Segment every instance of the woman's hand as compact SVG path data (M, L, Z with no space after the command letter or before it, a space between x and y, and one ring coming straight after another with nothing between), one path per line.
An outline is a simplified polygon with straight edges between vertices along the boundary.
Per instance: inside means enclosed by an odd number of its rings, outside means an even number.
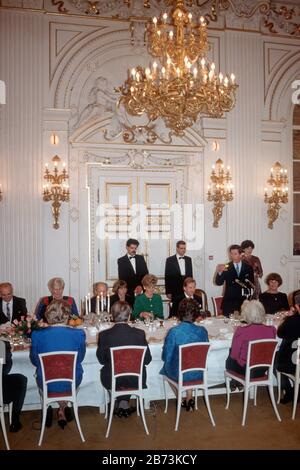
M147 312L141 312L139 316L142 318L149 318L151 317L151 313Z

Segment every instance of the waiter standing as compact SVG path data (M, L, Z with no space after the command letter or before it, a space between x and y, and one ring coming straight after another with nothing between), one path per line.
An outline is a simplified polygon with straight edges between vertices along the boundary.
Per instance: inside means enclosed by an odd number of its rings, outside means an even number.
M134 239L128 239L126 243L126 247L127 253L122 257L118 259L118 274L119 280L126 281L128 290L128 295L133 296L138 286L141 294L142 291L141 280L148 273L148 269L145 260L143 256L137 254L137 249L139 245L138 240Z

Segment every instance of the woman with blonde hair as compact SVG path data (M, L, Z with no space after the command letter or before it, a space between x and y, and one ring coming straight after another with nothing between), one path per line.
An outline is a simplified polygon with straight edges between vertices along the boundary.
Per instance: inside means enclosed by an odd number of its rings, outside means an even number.
M136 297L133 310L133 317L142 319L153 318L158 317L164 319L162 299L160 295L154 292L156 288L157 281L157 277L151 274L148 274L143 277L142 282L143 287L145 292L142 294Z
M45 314L45 318L49 326L32 332L31 341L32 340L30 357L31 361L37 368L37 385L42 389L42 374L40 361L38 354L59 351L73 351L78 352L76 367L76 388L81 384L83 373L83 369L81 364L84 358L86 350L86 338L83 330L69 327L68 322L70 314L70 305L66 301L62 300L53 300L46 310ZM58 424L63 429L67 423L67 421L71 421L72 417L66 402L59 402L58 417ZM70 384L66 382L49 383L48 390L51 392L66 394L70 389ZM51 426L52 422L52 410L49 406L47 414L46 426Z
M79 315L76 303L73 297L67 296L63 296L64 286L65 288L65 283L63 279L58 277L54 277L48 281L48 288L52 296L46 296L41 298L36 308L36 316L38 320L42 319L46 321L45 317L45 313L47 308L53 300L65 300L70 306L71 314L77 316Z
M246 325L238 326L234 334L229 355L226 361L226 369L245 376L248 348L249 342L256 340L267 339L276 339L276 328L273 326L267 326L264 324L265 318L265 310L263 305L257 300L246 301L242 303L241 315ZM252 377L260 377L264 375L265 370L253 369L253 373ZM232 390L236 387L240 388L241 386L238 382L232 381L231 386Z

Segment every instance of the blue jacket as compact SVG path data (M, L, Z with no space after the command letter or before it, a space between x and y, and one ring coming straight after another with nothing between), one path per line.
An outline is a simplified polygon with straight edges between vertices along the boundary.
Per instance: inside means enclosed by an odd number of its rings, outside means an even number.
M37 383L42 389L42 375L40 361L38 355L39 353L43 353L59 351L78 351L76 369L76 387L78 387L82 381L83 371L81 363L84 358L86 350L86 339L84 331L80 329L76 329L65 326L52 327L50 326L45 328L38 330L32 332L31 340L32 342L30 356L31 361L37 368ZM69 384L66 382L57 382L49 385L49 392L64 392L69 390Z
M162 360L164 361L164 365L159 374L165 375L174 381L178 381L179 367L179 346L189 343L200 342L208 342L208 335L207 331L204 327L196 325L192 323L183 321L177 326L170 329L165 339L162 354ZM184 381L197 380L202 380L202 372L195 372L188 372L184 374Z

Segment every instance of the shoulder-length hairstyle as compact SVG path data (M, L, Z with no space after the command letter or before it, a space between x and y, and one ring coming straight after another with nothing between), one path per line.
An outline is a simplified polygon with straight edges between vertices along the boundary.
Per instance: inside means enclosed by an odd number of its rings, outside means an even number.
M142 284L144 288L152 286L156 286L158 279L155 275L151 274L148 274L144 276L142 280Z

